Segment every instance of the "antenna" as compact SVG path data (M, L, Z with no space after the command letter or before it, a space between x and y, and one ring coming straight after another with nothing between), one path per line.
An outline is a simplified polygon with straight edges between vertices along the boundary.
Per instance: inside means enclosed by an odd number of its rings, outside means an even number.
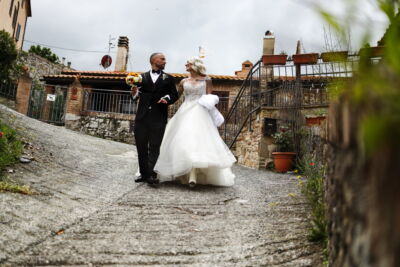
M108 53L102 57L100 65L103 66L104 69L106 69L111 66L112 62L112 59L110 55L109 56L111 49L115 47L115 43L112 42L116 40L117 39L110 36L112 35L109 35L108 46Z

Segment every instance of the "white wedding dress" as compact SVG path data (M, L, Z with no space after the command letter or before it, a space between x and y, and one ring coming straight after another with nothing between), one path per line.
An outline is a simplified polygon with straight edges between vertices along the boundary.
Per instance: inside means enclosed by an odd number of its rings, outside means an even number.
M199 98L206 93L206 81L198 81L194 82L186 80L183 84L185 100L171 120L168 122L160 149L159 157L154 169L158 176L161 182L166 181L179 180L184 184L188 183L188 175L194 167L196 168L197 175L195 183L200 184L208 184L220 186L233 186L235 175L231 172L231 167L236 160L234 156L221 138L217 129L207 109L198 103Z

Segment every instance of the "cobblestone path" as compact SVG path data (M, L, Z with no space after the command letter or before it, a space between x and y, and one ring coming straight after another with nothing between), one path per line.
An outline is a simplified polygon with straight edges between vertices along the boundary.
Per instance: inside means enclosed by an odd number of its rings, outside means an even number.
M19 165L12 177L32 187L35 194L29 196L9 193L0 193L0 266L321 266L320 250L307 240L307 216L308 208L300 193L295 176L255 170L234 166L234 172L237 177L235 186L230 188L198 186L193 189L174 183L167 183L155 188L133 182L137 164L137 157L133 146L91 137L26 118L0 105L0 117L13 122L32 143L31 153L35 160L28 165Z

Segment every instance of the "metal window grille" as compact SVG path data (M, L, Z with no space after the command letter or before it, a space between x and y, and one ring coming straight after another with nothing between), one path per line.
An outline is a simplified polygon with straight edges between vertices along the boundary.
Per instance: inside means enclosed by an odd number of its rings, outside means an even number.
M84 88L84 106L82 110L92 112L110 113L129 114L136 114L136 109L137 103L132 99L130 91L112 90L106 89L88 88Z
M6 82L0 82L0 95L7 98L14 100L15 100L17 89L17 83L8 81Z

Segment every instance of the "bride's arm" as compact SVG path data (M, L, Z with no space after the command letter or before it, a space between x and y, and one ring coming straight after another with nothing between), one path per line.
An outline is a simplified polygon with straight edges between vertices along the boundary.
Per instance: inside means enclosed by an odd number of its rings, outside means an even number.
M206 94L211 94L213 90L213 87L211 78L208 75L206 78Z

